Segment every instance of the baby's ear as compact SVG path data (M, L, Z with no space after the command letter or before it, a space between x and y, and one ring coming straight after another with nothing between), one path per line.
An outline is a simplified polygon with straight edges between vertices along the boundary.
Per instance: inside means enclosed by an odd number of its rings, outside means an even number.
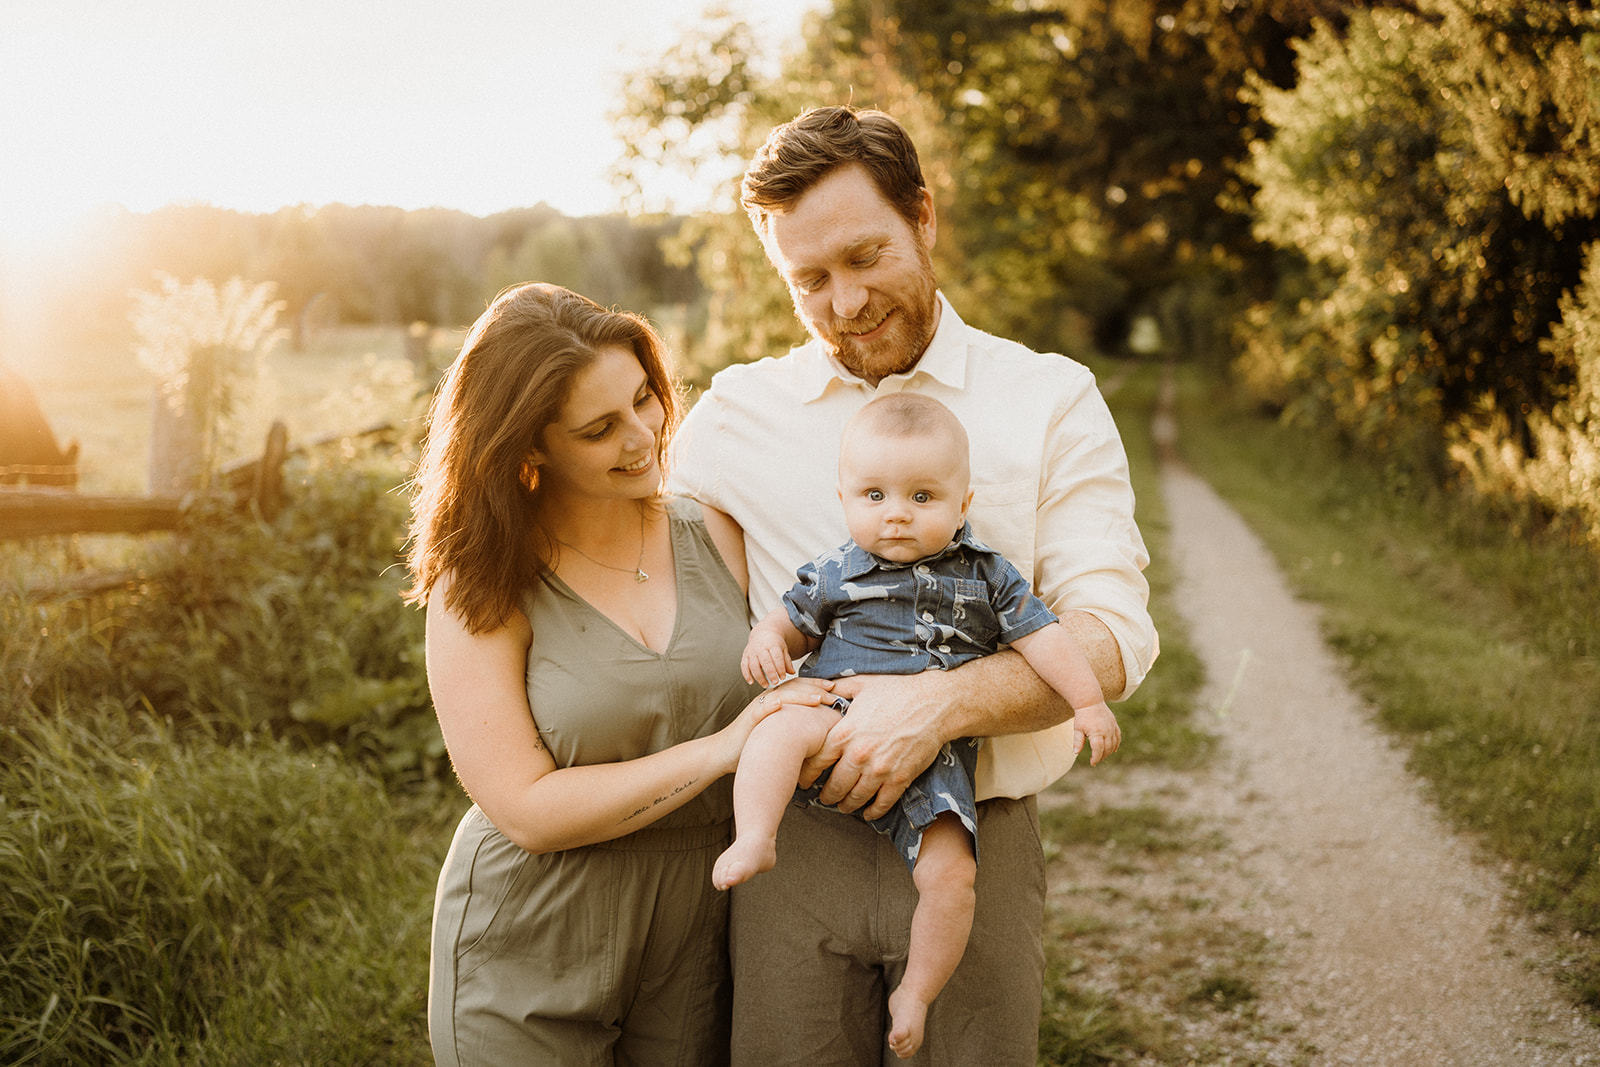
M961 517L965 519L971 504L974 498L975 490L969 486L961 508Z

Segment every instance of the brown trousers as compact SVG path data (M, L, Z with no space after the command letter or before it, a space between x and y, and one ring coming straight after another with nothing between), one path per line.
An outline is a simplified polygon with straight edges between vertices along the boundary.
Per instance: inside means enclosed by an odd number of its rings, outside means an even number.
M889 839L856 818L818 807L788 808L779 830L777 868L733 889L731 939L734 974L733 1067L902 1065L1032 1067L1036 1063L1043 976L1042 925L1045 882L1036 801L993 799L978 805L981 860L977 871L975 919L967 950L953 978L931 1007L923 1047L911 1060L898 1060L887 1047L887 997L900 981L906 958L911 917L917 895L910 874Z

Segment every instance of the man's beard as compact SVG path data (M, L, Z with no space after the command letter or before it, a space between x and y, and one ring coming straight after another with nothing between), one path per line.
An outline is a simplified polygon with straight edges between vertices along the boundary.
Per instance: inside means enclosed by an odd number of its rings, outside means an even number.
M919 268L912 291L907 298L896 304L875 299L852 320L834 322L826 331L809 322L810 332L841 365L863 379L875 382L914 367L931 341L936 328L938 304L937 283L928 250L918 244ZM891 312L897 317L882 337L866 344L855 335L876 326Z

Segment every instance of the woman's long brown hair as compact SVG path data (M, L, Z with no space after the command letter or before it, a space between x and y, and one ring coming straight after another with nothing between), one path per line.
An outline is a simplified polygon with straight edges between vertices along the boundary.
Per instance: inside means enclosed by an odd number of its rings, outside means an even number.
M502 625L517 606L522 591L543 573L550 555L547 537L538 522L538 472L526 461L547 427L558 419L576 374L594 362L598 348L614 345L633 350L666 413L658 462L664 463L667 442L682 416L681 398L661 340L644 319L628 313L608 310L577 294L554 285L531 282L502 292L473 326L430 406L427 436L410 490L412 516L407 557L413 581L403 595L409 603L424 603L441 575L451 574L446 606L461 616L470 632L481 633Z

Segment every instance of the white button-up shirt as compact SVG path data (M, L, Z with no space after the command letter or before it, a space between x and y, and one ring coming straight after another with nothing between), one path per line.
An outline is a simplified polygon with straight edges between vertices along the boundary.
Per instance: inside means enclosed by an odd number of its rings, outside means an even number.
M975 535L1008 558L1057 614L1083 610L1103 622L1117 640L1128 682L1122 700L1140 684L1158 653L1158 639L1148 612L1147 551L1134 519L1134 499L1125 452L1114 421L1087 368L1061 355L1039 353L965 325L941 293L941 315L935 336L915 368L871 386L836 363L815 339L780 358L724 368L688 415L674 442L670 489L728 513L744 529L753 618L761 618L779 604L802 564L849 537L837 491L838 442L847 419L876 396L905 390L939 399L960 418L970 438L974 499L968 516ZM978 798L997 795L991 765L979 765Z

